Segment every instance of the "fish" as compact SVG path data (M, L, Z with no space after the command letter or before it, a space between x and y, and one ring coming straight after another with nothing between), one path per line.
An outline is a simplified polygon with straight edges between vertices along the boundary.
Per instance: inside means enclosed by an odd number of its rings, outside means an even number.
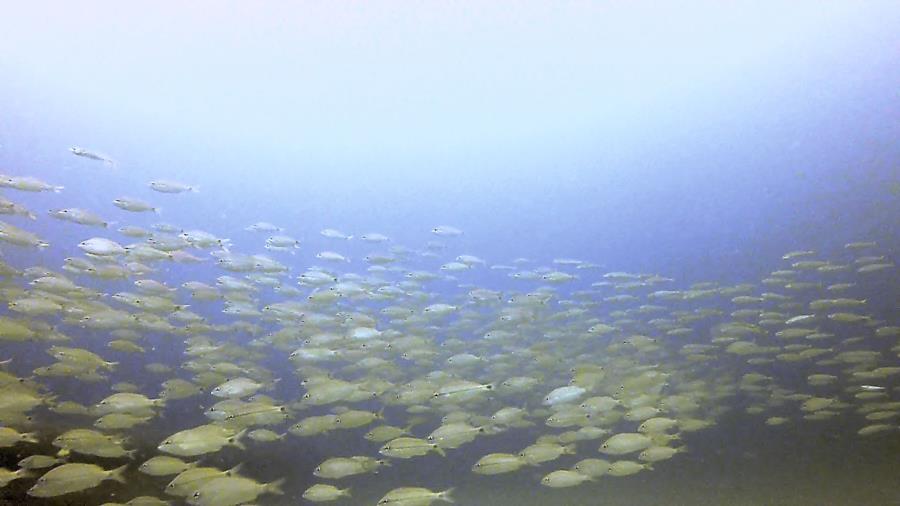
M457 237L463 234L463 231L455 227L450 226L446 225L440 225L431 229L431 233L438 236L443 237Z
M54 218L61 220L88 226L94 226L104 228L108 228L111 223L98 215L88 210L77 208L65 208L61 209L50 209L47 214Z
M611 437L600 446L600 451L609 455L623 455L646 449L653 445L653 440L649 437L643 434L637 433L618 433Z
M551 406L561 404L575 402L588 391L586 389L578 386L563 386L555 389L546 396L544 397L543 404Z
M8 470L10 469L0 467L0 487L4 487L13 481L20 479L26 479L34 477L35 475L30 469L19 469L14 471Z
M634 461L624 460L620 460L610 464L606 474L610 476L619 477L629 476L640 472L644 470L652 470L652 465L648 463L643 464Z
M477 474L489 475L500 474L517 471L528 463L524 458L517 455L506 453L493 453L481 457L472 467L472 471Z
M556 470L544 476L541 480L542 485L553 488L561 488L575 486L587 481L595 479L591 476L583 474L576 471L566 470Z
M381 243L390 241L390 238L384 234L371 232L373 233L367 233L360 235L360 239L366 242L373 243Z
M313 471L313 475L320 478L333 479L340 479L349 476L368 473L375 472L381 467L388 464L387 462L369 457L363 456L354 456L352 457L337 457L328 459L319 464Z
M4 187L29 192L45 192L60 193L64 188L63 186L53 185L36 178L29 176L16 176L0 175L0 187Z
M350 259L339 253L331 251L323 251L316 254L316 258L326 261L331 262L344 262L349 263Z
M449 503L454 503L451 493L453 492L453 488L438 492L435 492L423 487L403 487L393 489L384 495L377 503L378 506L427 506L437 501L441 501Z
M195 186L188 185L180 182L168 180L153 180L148 183L148 185L153 191L172 194L178 193L191 192L197 193L200 190Z
M139 472L152 476L167 476L179 474L196 466L196 463L188 463L174 457L159 455L153 457L141 464L138 468Z
M243 465L239 464L229 470L223 470L213 467L191 467L181 472L166 485L164 492L168 495L179 497L188 497L201 487L204 484L218 478L232 476L239 476Z
M36 470L49 468L66 462L66 460L62 458L51 456L38 454L34 454L21 459L17 464L22 469Z
M96 487L103 481L110 480L125 484L124 473L128 466L127 464L107 471L95 464L73 463L67 463L53 469L43 475L37 481L27 492L29 496L41 498L55 497Z
M2 241L17 246L44 249L50 247L50 243L41 239L40 237L33 233L20 228L6 222L0 221L0 241Z
M430 452L435 452L442 456L446 456L444 450L435 442L413 437L399 437L389 441L378 450L380 454L388 457L405 459L418 456L423 456Z
M124 255L126 252L125 248L118 243L109 239L99 237L95 237L83 241L78 244L78 247L90 255L99 256L115 256Z
M239 476L226 476L217 478L204 483L188 496L187 503L193 506L234 506L255 501L259 495L266 494L283 495L284 493L281 488L285 480L284 478L268 483L259 483L252 479Z
M159 208L153 206L145 201L139 199L128 197L119 197L112 201L115 206L123 210L133 212L149 212L158 213L160 212Z
M223 426L208 424L185 430L175 433L164 440L158 445L157 450L180 457L192 457L217 452L226 446L234 446L241 449L245 448L239 440L243 436L243 432L239 432Z
M577 462L572 466L572 470L580 474L593 478L599 478L607 473L611 464L609 461L595 458L587 458Z
M225 398L237 398L246 397L252 395L265 386L264 384L256 382L249 378L243 377L237 377L229 380L213 388L210 393L216 397Z
M327 228L320 231L320 235L330 239L351 240L355 236L346 234L338 230L334 229Z
M308 501L313 502L327 502L336 500L343 497L351 498L350 488L340 489L332 485L324 484L314 484L303 492L302 497Z
M39 443L38 435L35 433L19 433L16 429L9 427L0 427L0 448L5 448L14 446L20 443Z
M118 163L106 155L77 146L72 146L69 150L73 155L88 159L102 162L106 165L113 168L117 167Z

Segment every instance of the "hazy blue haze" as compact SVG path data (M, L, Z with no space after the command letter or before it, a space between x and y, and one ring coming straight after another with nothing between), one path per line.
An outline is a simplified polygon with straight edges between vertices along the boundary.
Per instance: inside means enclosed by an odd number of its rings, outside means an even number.
M681 6L646 3L394 3L192 2L187 7L171 2L10 2L0 23L0 165L5 172L37 175L66 186L65 205L87 207L113 220L152 223L155 217L133 217L108 204L121 194L147 198L163 208L162 221L209 230L258 247L258 239L235 232L258 219L276 222L304 241L304 256L326 247L317 232L327 226L353 233L380 231L404 244L421 245L432 226L446 222L466 230L458 249L501 263L521 255L542 260L564 255L595 261L613 269L655 270L688 279L737 278L766 271L777 256L790 248L827 248L851 240L872 238L896 244L898 210L898 157L899 9L895 2L704 2ZM198 196L155 195L144 185L152 178L176 178L201 187ZM102 151L121 161L117 172L70 155L72 144ZM42 220L51 238L85 232ZM354 244L351 257L371 250Z

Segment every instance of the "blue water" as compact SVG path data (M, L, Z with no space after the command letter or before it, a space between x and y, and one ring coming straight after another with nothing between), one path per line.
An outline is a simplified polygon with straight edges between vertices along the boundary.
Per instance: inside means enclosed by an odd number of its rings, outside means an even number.
M896 237L897 184L897 63L893 51L898 10L890 3L836 3L825 9L812 4L653 9L621 6L565 7L526 5L515 16L496 8L425 7L221 6L143 9L102 3L69 6L53 3L15 6L3 22L2 161L7 170L42 176L68 187L69 204L123 216L106 205L119 192L154 199L164 210L164 219L223 233L258 218L280 223L315 250L318 229L329 226L355 232L378 230L405 244L423 241L435 223L454 224L467 232L459 247L472 248L494 262L516 257L578 256L624 269L723 274L746 268L755 273L754 259L815 241L835 245L864 236L888 240ZM202 189L189 199L153 195L143 184L164 177L179 178ZM71 144L106 152L121 163L115 174L67 153Z
M900 126L899 6L893 2L698 3L691 6L640 4L511 4L197 3L189 4L92 2L25 2L7 5L0 21L0 174L37 177L65 188L60 194L4 191L6 196L29 207L39 218L3 217L52 243L42 252L0 245L6 262L17 267L40 266L57 270L79 241L107 232L49 218L47 209L79 206L114 222L107 235L125 244L132 241L113 232L119 226L170 223L181 229L201 229L231 240L234 252L261 253L266 235L243 230L255 221L271 221L302 242L295 254L271 253L296 275L319 262L314 255L332 249L352 259L343 271L365 273L364 256L400 246L418 250L434 239L447 244L438 259L418 259L410 266L431 270L461 254L474 254L495 265L525 257L531 269L563 257L596 263L600 270L581 272L567 290L587 289L605 271L656 273L676 279L680 289L694 282L755 283L783 265L779 257L790 250L813 249L823 258L849 260L844 243L875 240L890 262L900 250ZM208 263L166 266L153 277L172 285L229 274ZM508 291L530 289L499 271L482 269L457 275L460 282ZM896 273L869 287L881 318L896 319ZM318 231L332 227L349 234L384 233L392 241L380 245L325 239ZM198 193L160 194L146 186L153 179L175 179L200 188ZM151 201L161 213L129 213L112 206L112 199L125 196ZM115 168L70 154L72 145L102 152L118 161ZM131 289L130 283L82 280L83 284L112 293ZM438 224L458 227L464 235L444 240L428 232ZM436 299L466 292L443 280L432 287ZM214 322L233 321L208 304L193 308ZM156 357L177 366L176 353ZM259 298L264 303L282 300L268 292Z

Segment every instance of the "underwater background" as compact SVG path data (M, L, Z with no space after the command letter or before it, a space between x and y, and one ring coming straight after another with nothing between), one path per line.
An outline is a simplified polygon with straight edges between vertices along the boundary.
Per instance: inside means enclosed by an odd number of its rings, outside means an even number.
M240 401L284 408L283 420L229 426L245 443L184 459L225 470L243 462L245 476L264 484L284 478L283 492L233 504L310 504L303 492L318 482L352 489L333 504L440 504L440 497L381 500L401 486L451 492L461 505L900 505L900 323L896 258L900 242L900 34L897 2L586 2L418 3L414 2L8 2L0 21L0 179L5 203L1 220L0 358L7 400L22 389L36 401L25 410L0 400L0 425L36 435L36 443L0 444L0 465L13 473L22 457L66 450L53 440L68 429L91 428L99 413L59 414L58 403L73 400L89 410L123 383L148 399L159 398L164 380L188 379L204 391L152 407L149 421L114 433L134 456L112 459L74 450L65 459L112 468L130 464L122 479L43 499L27 494L43 470L0 487L0 504L103 504L147 496L186 505L164 490L173 477L147 476L137 466L161 452L157 445L176 432L211 423L212 387L239 376L265 385ZM628 477L598 476L574 486L542 487L542 478L586 458L639 461L637 450L612 458L596 448L613 435L639 433L630 411L649 405L665 418L705 422L700 430L671 429L652 445L683 450ZM481 431L466 443L407 459L386 457L362 435L377 425L412 426L411 436L425 440L450 415ZM494 476L473 472L473 465L488 453L511 453L582 427L603 428L603 437L573 440L576 452ZM288 429L306 418L347 411L384 412L372 425L299 437ZM384 458L390 465L339 479L319 479L313 471L329 457ZM86 349L116 366L84 365L49 376L34 371L58 361L53 345ZM372 398L308 404L302 400L316 382L349 381ZM136 260L131 245L185 235L185 242L159 252L185 251L198 259ZM177 308L146 309L131 297L138 279L152 279L175 290L157 295ZM55 218L48 210L89 209L107 224L92 226ZM93 237L111 239L130 251L93 256L78 244ZM95 328L81 318L109 308L132 318ZM493 424L490 416L506 406L525 410L522 424ZM572 402L544 403L545 396L568 384L585 390ZM602 416L579 405L599 395L617 399L618 406ZM129 212L112 205L122 196L148 201L158 212ZM573 409L588 417L561 428L548 425L546 418ZM471 398L437 392L463 379L477 385ZM47 313L6 307L21 299L53 302ZM181 182L192 188L179 194L154 191L149 181ZM34 279L69 279L81 289L43 289ZM334 353L308 362L290 356L301 347ZM15 244L16 228L32 233L50 246ZM246 433L265 427L284 437L266 442L249 440ZM534 379L524 391L503 391L510 376ZM198 299L188 282L208 283L217 296ZM62 189L30 192L26 176ZM109 348L114 338L133 341L142 351ZM210 233L218 240L200 247L189 231ZM254 288L230 289L220 276L236 277ZM671 396L696 402L697 408L674 410ZM248 256L261 254L277 264L268 272ZM72 153L75 146L109 158L109 163ZM327 273L328 283L304 282L301 274ZM809 333L786 340L778 331L808 327ZM419 401L396 402L397 394L425 391ZM7 324L30 328L28 339L16 339ZM360 329L376 329L372 343L352 336ZM124 236L125 226L142 227L147 237ZM475 365L454 366L446 360L461 355ZM280 235L298 243L267 248ZM247 231L261 221L281 230ZM857 431L873 424L886 426L864 436ZM381 243L362 238L375 232L390 239ZM84 258L93 268L74 267L72 257ZM354 238L327 238L325 228ZM238 371L216 372L223 361Z

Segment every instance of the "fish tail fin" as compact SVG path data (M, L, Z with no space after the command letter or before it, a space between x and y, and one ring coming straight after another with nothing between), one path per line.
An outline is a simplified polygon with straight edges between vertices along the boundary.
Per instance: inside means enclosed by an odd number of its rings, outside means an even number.
M456 502L451 495L454 489L453 487L452 487L444 491L438 493L437 498L451 504Z
M128 463L121 466L111 470L108 475L109 479L117 481L121 483L126 483L126 479L123 476L128 467Z
M199 186L190 186L189 189L190 192L195 193L200 193Z
M440 447L435 444L434 447L434 451L443 457L446 457L446 452Z
M352 240L354 237L354 235L348 235L346 238L346 240ZM349 490L348 488L347 490Z
M236 447L242 450L246 450L246 446L239 440L246 434L247 430L248 429L244 429L231 438L229 442L231 445Z
M52 190L55 193L60 193L63 189L64 191L64 186L54 186L53 185Z
M564 446L563 451L566 454L576 454L577 452L577 446L573 443L568 445Z
M244 463L240 463L225 471L224 474L228 476L235 476L239 475L242 470Z
M154 207L150 210L152 210L152 212L158 215L161 215L162 213L162 209L158 207Z
M275 481L264 485L265 491L272 494L279 495L284 495L282 487L286 480L286 478L281 478Z

